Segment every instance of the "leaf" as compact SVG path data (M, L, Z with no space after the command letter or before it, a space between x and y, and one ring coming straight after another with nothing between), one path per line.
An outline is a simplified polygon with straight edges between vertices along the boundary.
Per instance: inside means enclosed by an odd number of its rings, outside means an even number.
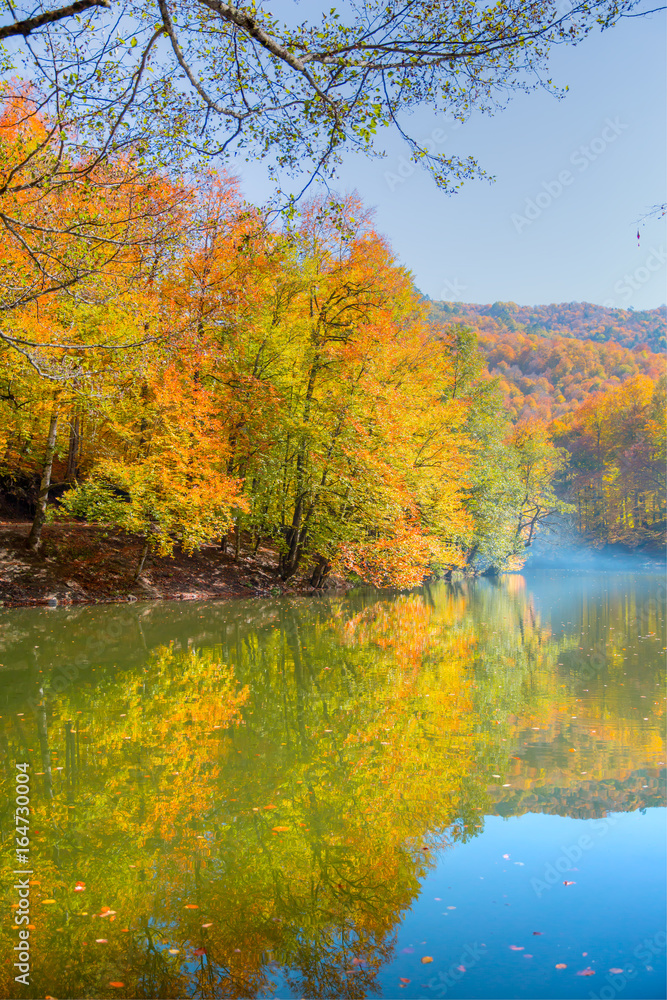
M54 899L45 899L41 901L43 905L53 904L57 901Z
M106 939L96 939L96 943L104 944L108 943L108 940Z
M433 957L429 956L423 956L421 959L421 963L424 964L432 963L433 961Z
M555 965L556 970L557 969L563 969L567 968L567 965L564 963L559 963Z
M622 974L624 971L624 969L620 968L613 967L608 970L611 974L617 975L618 974Z
M586 969L578 971L576 974L578 976L588 976L595 975L595 971L593 970L589 967L586 968Z
M184 908L191 909L198 909L200 905L196 904L185 904Z
M510 945L509 948L514 951L521 951L525 950L525 947L523 946Z
M125 984L123 982L117 981L110 981L109 984L111 987L118 988L123 988Z
M206 949L204 948L198 948L194 950L194 955L198 957L202 956L206 954Z
M563 885L568 886L576 884L576 882L574 881L569 881L565 880L564 882L563 880Z
M272 832L286 832L290 830L290 827L286 826L277 826L272 828Z
M404 984L409 984L411 981L411 979L407 978L400 977L400 982Z

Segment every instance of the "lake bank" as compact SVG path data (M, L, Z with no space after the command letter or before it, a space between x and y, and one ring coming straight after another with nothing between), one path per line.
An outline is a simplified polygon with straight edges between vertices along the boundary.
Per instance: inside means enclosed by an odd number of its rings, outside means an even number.
M309 569L285 581L280 578L278 554L270 545L256 547L245 538L238 555L216 544L206 544L190 556L177 548L172 556L150 555L138 580L134 579L143 543L134 536L98 525L76 522L59 522L46 526L40 552L32 554L23 547L30 528L30 521L0 520L0 606L16 607L101 604L164 600L223 600L245 597L273 597L345 592L355 585L342 577L330 576L324 588L311 586ZM594 547L569 545L560 550L532 554L520 572L664 572L665 556L651 551L633 551L619 546ZM457 581L481 575L468 570L454 570L448 575Z
M141 550L141 540L121 532L105 530L97 525L63 522L46 526L41 551L35 555L23 548L31 523L19 521L0 521L0 601L6 607L121 603L133 600L221 600L246 596L262 597L314 593L307 577L297 576L286 582L279 578L277 552L260 545L256 552L241 551L237 562L233 553L223 551L220 545L205 545L191 556L178 549L172 558L151 555L139 580L133 579ZM346 590L345 580L332 579L330 590Z

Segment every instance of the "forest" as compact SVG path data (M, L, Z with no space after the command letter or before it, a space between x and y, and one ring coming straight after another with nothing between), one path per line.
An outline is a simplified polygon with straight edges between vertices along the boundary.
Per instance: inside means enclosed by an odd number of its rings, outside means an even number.
M10 323L3 327L0 397L0 480L6 516L30 521L25 550L39 555L51 523L85 523L132 538L137 558L127 586L141 579L153 559L214 544L232 561L263 546L275 556L275 579L321 587L332 578L409 588L436 574L518 568L538 533L569 520L590 544L653 548L664 534L664 363L647 348L665 327L662 315L631 316L618 338L601 341L599 307L452 307L425 300L356 195L318 197L273 220L244 200L232 175L202 170L188 184L162 174L136 174L131 157L120 154L90 166L66 193L17 184L4 198L14 238L3 260L3 287L13 298ZM26 94L17 93L0 120L0 167L7 178L20 162L24 171L38 171L52 140L45 120L25 112ZM51 258L59 264L57 288L43 290ZM58 231L42 226L45 211L59 214Z

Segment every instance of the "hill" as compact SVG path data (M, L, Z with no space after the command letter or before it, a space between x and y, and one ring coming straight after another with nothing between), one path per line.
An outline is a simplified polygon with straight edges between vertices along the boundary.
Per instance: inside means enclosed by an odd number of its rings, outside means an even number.
M496 303L490 306L471 304L433 302L431 317L435 327L464 323L476 331L490 374L498 380L513 420L536 420L547 422L573 412L594 393L611 391L640 374L656 380L664 370L664 357L656 352L665 341L667 330L667 311L663 308L642 313L577 303L523 308L513 303Z
M481 331L498 334L502 331L519 332L544 338L556 336L595 341L602 343L612 341L629 349L646 349L656 353L667 349L667 306L645 311L636 311L629 309L611 308L589 303L567 303L533 306L520 306L512 302L496 302L491 305L433 301L435 314L441 313L443 322L468 322Z

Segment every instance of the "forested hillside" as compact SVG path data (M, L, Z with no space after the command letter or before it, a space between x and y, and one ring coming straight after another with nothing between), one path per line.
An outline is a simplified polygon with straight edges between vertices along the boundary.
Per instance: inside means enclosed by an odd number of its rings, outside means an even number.
M529 434L542 427L550 440L562 450L563 464L555 478L557 495L574 506L574 523L584 539L595 545L621 543L632 548L660 548L665 538L665 356L648 349L645 344L664 345L667 326L664 308L641 313L582 304L520 307L512 303L497 303L491 306L431 303L431 320L435 330L447 329L453 321L464 323L478 342L486 362L488 375L497 385L517 432Z
M646 348L653 351L664 350L667 346L667 306L645 311L606 307L590 303L566 303L532 306L520 306L512 302L498 302L488 305L453 302L434 302L434 307L441 313L457 322L469 322L478 329L488 333L517 332L544 337L556 336L601 342L611 341L627 348Z

